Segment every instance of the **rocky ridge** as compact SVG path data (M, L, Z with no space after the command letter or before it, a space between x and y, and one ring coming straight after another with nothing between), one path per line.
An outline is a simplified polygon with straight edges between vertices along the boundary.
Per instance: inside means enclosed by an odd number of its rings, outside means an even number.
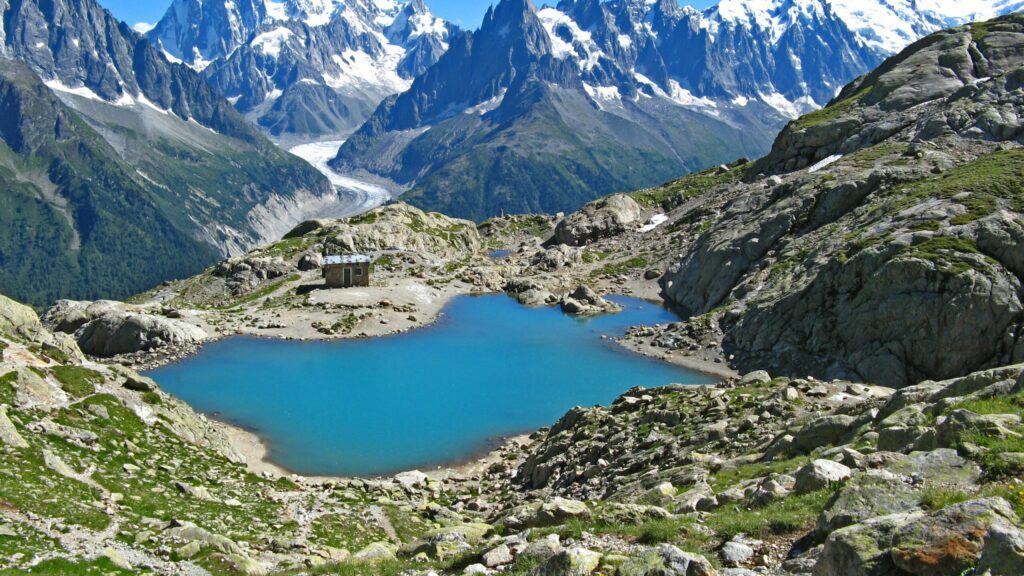
M790 124L779 136L771 154L743 170L743 183L715 188L675 210L676 220L703 211L698 239L682 246L681 255L661 281L666 298L688 316L707 315L724 333L724 347L742 366L797 366L823 377L851 375L889 385L903 385L927 378L943 378L1021 360L1021 269L1014 254L1021 230L1020 175L1022 153L1020 68L1024 21L1015 16L930 35L844 90L830 106Z

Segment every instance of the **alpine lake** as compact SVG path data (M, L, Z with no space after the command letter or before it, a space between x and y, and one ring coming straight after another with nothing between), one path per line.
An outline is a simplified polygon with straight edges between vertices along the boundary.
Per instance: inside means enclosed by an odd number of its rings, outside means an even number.
M677 321L676 315L655 304L629 297L609 297L624 308L622 312L586 318L567 316L557 308L528 308L503 295L456 296L431 326L399 335L359 340L299 341L234 337L207 344L195 355L147 373L165 389L207 415L256 433L268 447L268 460L286 469L303 475L374 476L418 468L425 469L466 461L491 449L504 438L553 424L572 406L607 404L633 386L712 383L714 377L634 354L612 341L632 326Z

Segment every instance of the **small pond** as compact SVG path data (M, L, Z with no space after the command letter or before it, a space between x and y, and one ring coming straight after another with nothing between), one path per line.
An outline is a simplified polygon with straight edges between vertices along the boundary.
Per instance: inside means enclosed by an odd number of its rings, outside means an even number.
M572 406L608 403L633 385L656 386L671 383L710 383L714 378L631 353L601 335L620 336L632 325L671 322L677 317L656 305L632 298L612 297L626 308L623 312L583 320L563 315L557 308L528 308L503 295L459 296L450 302L435 325L401 335L361 340L305 342L238 337L211 343L194 356L148 373L167 390L202 412L256 432L269 445L269 460L290 470L307 475L377 475L464 461L489 449L502 438L552 424Z

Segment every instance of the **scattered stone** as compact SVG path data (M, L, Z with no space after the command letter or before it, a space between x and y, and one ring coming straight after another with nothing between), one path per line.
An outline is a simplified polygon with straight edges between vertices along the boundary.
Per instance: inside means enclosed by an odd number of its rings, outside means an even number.
M576 547L564 550L550 558L533 572L533 576L588 576L596 570L600 563L602 554L584 548Z
M509 564L514 560L510 549L507 545L502 544L485 552L482 556L482 561L483 565L489 568L493 568L504 565Z
M830 460L817 459L799 469L795 475L794 493L801 494L815 491L827 487L833 483L844 480L852 475L851 469L844 465Z
M407 488L413 488L420 487L426 484L429 478L426 474L418 470L409 471L401 473L394 476L395 481Z
M753 557L755 552L751 547L741 542L733 540L725 543L719 551L719 554L724 562L730 566L737 566L745 563Z
M761 370L746 373L740 380L740 385L763 384L771 381L771 376L767 371Z

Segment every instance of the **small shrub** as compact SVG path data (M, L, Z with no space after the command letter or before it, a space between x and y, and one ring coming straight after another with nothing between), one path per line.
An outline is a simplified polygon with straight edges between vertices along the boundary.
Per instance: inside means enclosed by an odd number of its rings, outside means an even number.
M960 490L937 488L930 488L925 490L921 496L920 501L921 506L930 511L935 511L943 509L951 505L966 501L970 499L970 495Z

